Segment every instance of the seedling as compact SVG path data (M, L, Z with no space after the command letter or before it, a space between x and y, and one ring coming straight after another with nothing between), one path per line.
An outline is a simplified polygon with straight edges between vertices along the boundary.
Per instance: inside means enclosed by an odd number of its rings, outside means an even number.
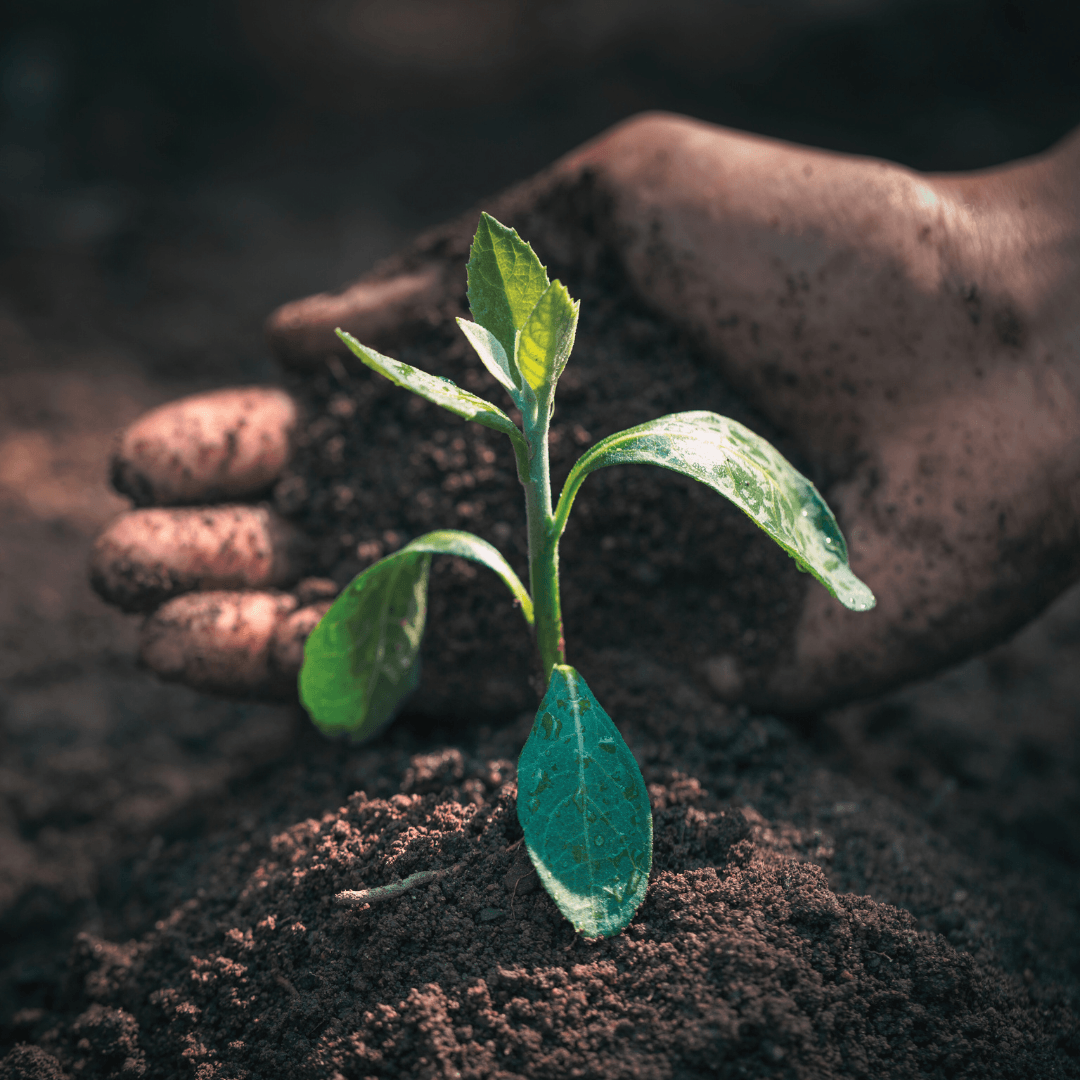
M547 439L556 385L573 347L580 308L515 231L482 214L468 262L468 297L474 321L457 320L482 362L521 412L521 427L499 408L445 380L380 354L339 329L338 336L363 363L391 381L461 417L506 434L512 443L527 506L529 589L495 547L472 533L446 530L425 534L367 569L351 582L308 638L299 683L302 703L321 730L362 740L379 733L419 681L419 647L425 626L428 579L432 554L451 554L486 565L505 581L534 634L546 690L518 763L518 813L530 857L546 890L578 931L587 936L612 936L627 925L645 896L652 860L652 819L645 783L629 749L579 673L566 663L559 589L559 543L577 492L590 472L615 464L653 464L695 478L731 500L847 607L865 612L875 604L871 591L850 571L845 543L833 515L812 484L763 439L735 421L704 410L667 415L607 437L585 452L572 468L553 512Z

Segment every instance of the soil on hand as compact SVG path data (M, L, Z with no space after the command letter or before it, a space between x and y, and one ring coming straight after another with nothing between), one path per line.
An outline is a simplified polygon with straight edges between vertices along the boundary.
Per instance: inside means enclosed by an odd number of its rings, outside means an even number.
M562 607L570 659L590 680L599 667L597 649L638 649L706 680L723 656L731 690L751 695L791 642L804 589L817 586L734 505L693 480L653 465L606 468L590 476L577 497L561 547ZM292 376L289 385L311 416L290 471L273 490L275 506L319 540L319 563L311 568L344 584L365 566L426 531L455 527L479 534L506 554L523 580L528 580L524 501L508 439L478 424L467 424L371 372L343 349L318 371ZM575 349L558 385L549 441L554 493L584 448L615 432L673 412L704 409L735 418L777 445L800 465L795 449L741 398L685 336L638 301L604 242L606 207L587 180L536 198L529 184L500 197L495 209L530 241L547 267L582 303ZM496 715L536 704L529 677L534 662L532 642L500 582L460 559L435 561L423 660L426 677L412 709L440 716ZM477 215L473 214L417 242L413 251L386 266L387 273L432 255L450 264L450 292L424 322L374 346L516 412L456 326L454 316L468 317L465 264Z

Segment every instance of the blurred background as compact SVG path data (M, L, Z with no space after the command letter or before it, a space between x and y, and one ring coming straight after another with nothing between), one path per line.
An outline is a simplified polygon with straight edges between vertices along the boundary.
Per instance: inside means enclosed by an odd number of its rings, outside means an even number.
M174 6L122 0L8 0L0 17L0 239L4 253L63 248L91 251L114 296L138 303L154 286L146 249L163 240L216 232L218 243L256 243L267 230L335 221L337 240L310 267L295 260L266 298L277 302L357 273L405 233L445 217L521 177L623 117L644 109L671 109L714 122L821 147L886 157L925 170L955 170L986 166L1042 150L1080 121L1080 7L1074 3L1031 0L611 0L198 0Z
M136 624L97 601L85 582L85 558L96 531L127 505L104 482L113 433L147 408L192 390L275 377L260 328L274 305L354 278L418 230L465 209L630 114L662 108L761 134L940 171L985 167L1043 150L1080 122L1080 3L1043 0L294 0L191 0L177 5L123 0L6 0L0 11L0 1043L33 1029L33 1009L55 999L72 933L81 927L119 938L140 932L168 899L153 868L228 811L229 797L310 735L287 707L223 702L156 682L134 666ZM1075 590L1015 641L933 682L819 718L812 734L825 761L898 799L977 860L1006 867L1015 908L1031 912L1033 956L1076 934L1080 877L1080 596ZM314 802L339 799L309 776Z

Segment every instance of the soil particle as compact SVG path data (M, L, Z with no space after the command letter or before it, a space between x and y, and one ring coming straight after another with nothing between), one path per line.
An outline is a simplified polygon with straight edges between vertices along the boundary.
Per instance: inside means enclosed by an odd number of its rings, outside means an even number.
M38 1047L27 1044L19 1044L0 1064L4 1071L5 1080L67 1080L64 1072L56 1058L46 1053Z

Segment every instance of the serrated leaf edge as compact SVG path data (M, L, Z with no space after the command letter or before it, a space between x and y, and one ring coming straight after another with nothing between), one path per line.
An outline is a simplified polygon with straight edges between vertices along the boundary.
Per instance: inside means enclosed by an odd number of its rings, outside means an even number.
M519 372L523 382L537 394L542 394L549 389L553 389L566 366L575 343L580 309L580 300L575 300L559 279L552 280L538 299L531 312L515 335L514 366ZM568 329L562 336L557 345L550 375L538 385L532 382L522 367L520 353L522 339L536 313L547 296L554 289L560 290L570 303L573 312Z
M470 249L470 257L467 264L467 294L474 320L494 334L493 330L484 323L480 315L473 306L474 298L478 297L479 289L475 297L472 286L472 263L481 246L481 230L485 229L494 256L495 245L494 236L501 232L510 240L512 249L517 244L523 250L519 253L515 250L515 258L531 258L533 271L539 270L543 277L544 285L541 295L551 283L546 268L540 260L531 245L521 237L515 228L504 225L486 211L482 210ZM501 342L508 354L516 358L516 342L522 328L527 322L528 314L520 324L516 322L506 294L505 275L495 255L500 277L499 286L506 302L511 326L514 336L514 342ZM507 351L507 346L513 344L513 348Z

